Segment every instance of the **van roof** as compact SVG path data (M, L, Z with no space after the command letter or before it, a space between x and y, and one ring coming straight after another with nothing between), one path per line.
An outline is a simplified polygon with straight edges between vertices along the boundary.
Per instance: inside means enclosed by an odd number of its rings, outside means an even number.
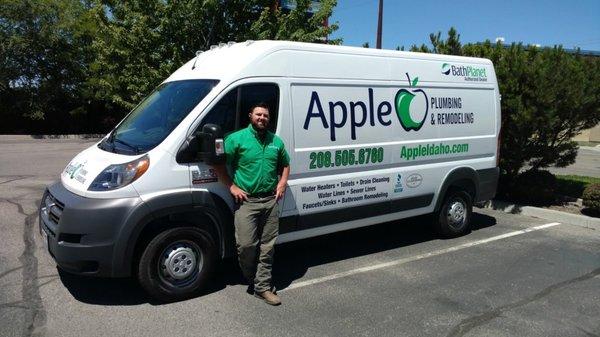
M436 61L493 66L489 59L423 53L321 44L284 41L261 40L236 43L221 44L201 53L181 67L168 78L165 82L188 79L215 79L223 81L239 79L249 77L271 76L276 77L283 76L350 79L391 80L391 67L390 62L417 60Z

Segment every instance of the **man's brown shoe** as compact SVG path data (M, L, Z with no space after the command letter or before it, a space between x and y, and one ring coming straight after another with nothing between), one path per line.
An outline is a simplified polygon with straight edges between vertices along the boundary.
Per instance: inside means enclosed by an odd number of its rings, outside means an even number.
M258 293L255 292L254 296L263 300L268 304L275 306L280 305L281 303L280 297L272 292L273 291L266 291Z

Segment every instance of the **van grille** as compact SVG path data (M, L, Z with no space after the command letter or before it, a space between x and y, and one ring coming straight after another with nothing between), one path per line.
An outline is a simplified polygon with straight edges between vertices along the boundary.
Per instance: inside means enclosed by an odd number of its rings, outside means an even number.
M58 225L61 216L64 209L64 203L61 202L49 193L48 193L44 201L44 207L48 213L48 217L51 222Z
M46 233L50 235L55 238L56 237L56 233L47 225L44 223L43 225L44 229L41 230L44 230L45 229Z

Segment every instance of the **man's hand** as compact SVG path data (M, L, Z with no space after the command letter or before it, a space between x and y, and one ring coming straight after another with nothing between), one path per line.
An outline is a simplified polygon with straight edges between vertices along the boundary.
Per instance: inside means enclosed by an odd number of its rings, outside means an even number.
M288 179L290 171L290 169L289 165L284 167L283 167L279 181L276 188L276 200L280 200L284 196Z
M242 201L246 201L248 200L247 193L234 184L233 183L230 187L230 192L234 198L237 203L241 203Z
M276 188L276 200L278 200L282 199L285 193L286 187L286 185L284 184L278 184Z
M230 193L231 193L237 203L240 203L245 200L246 201L248 200L247 193L234 184L231 180L226 169L225 165L219 165L215 167L219 178L224 185L229 186Z

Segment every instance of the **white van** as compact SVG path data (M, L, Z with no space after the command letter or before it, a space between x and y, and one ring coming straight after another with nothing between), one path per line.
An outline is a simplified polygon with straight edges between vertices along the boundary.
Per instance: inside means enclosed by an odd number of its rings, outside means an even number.
M223 44L200 54L176 71L98 143L81 152L68 164L59 181L46 189L40 207L40 228L51 254L61 268L72 273L113 277L135 276L147 292L158 299L169 300L192 296L205 284L216 261L235 254L232 218L234 202L227 188L219 182L213 166L223 161L222 137L248 125L249 106L260 101L270 105L272 130L283 139L291 159L289 186L281 203L279 243L435 212L440 232L448 237L468 232L473 203L493 198L498 180L498 146L500 127L500 96L493 65L485 59L278 41L249 41L240 43Z

